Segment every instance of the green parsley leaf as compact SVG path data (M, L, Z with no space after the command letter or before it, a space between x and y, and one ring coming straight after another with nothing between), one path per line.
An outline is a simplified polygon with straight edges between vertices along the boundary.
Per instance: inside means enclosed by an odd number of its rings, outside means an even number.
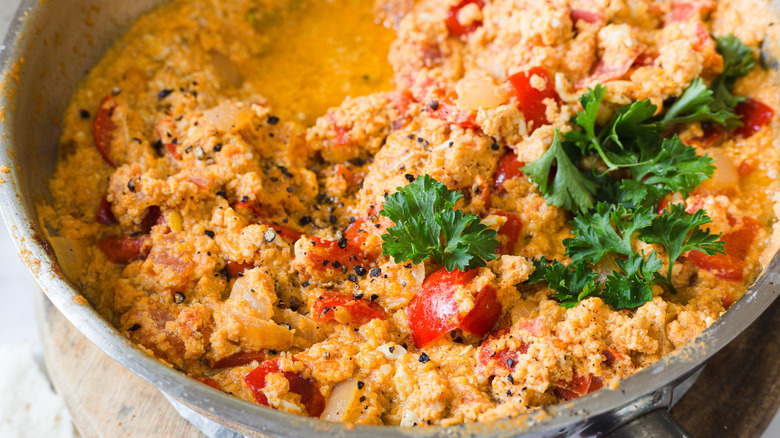
M663 267L654 250L647 258L637 253L632 253L628 259L616 259L615 263L622 272L613 271L604 282L604 289L600 295L604 302L615 309L623 309L639 307L653 298L652 290L655 274Z
M704 122L716 123L725 126L732 123L731 119L739 119L734 112L723 108L719 110L714 109L713 106L715 99L713 91L706 86L701 78L695 78L680 96L669 108L661 121L662 125L667 126L681 123Z
M641 230L639 238L643 241L651 244L656 243L660 244L665 248L668 259L667 276L656 275L657 280L663 283L675 294L676 290L672 284L672 265L683 253L693 250L701 251L708 255L724 254L724 242L720 240L721 234L713 235L709 229L702 230L700 226L713 222L702 208L692 214L687 212L683 204L673 204L652 222L650 226Z
M382 247L384 254L392 257L396 263L402 263L408 260L417 265L430 257L443 265L450 272L456 269L464 271L484 266L488 260L496 259L495 250L498 244L496 231L482 224L478 216L454 209L456 202L464 196L458 192L450 190L442 183L425 174L405 187L399 187L396 193L387 196L380 215L387 217L396 223L382 235L383 242Z
M598 185L584 176L572 161L561 143L559 131L556 130L553 142L549 149L539 159L525 165L522 170L531 180L537 184L548 205L552 204L570 211L586 211L593 207L593 195L596 191ZM557 165L551 186L549 182L554 163Z
M539 260L533 260L535 271L529 278L528 283L535 284L544 281L548 282L548 287L555 292L551 298L558 300L563 307L571 308L587 297L597 295L599 288L596 279L598 275L584 263L574 263L568 267L556 260L548 263L544 256Z
M709 122L718 124L730 130L741 126L740 117L734 111L737 105L746 99L731 93L736 79L746 76L755 66L752 50L732 35L716 39L716 48L723 58L724 67L722 73L716 77L710 88L706 87L701 78L695 79L686 89L677 101L671 105L660 123L665 126L682 123L697 122Z
M598 263L606 254L613 253L625 256L630 256L634 253L632 247L632 237L638 231L650 225L655 216L650 208L638 208L633 212L620 205L613 207L604 202L600 202L592 213L586 214L580 214L572 221L572 230L573 238L564 239L563 243L566 248L566 255L572 258L573 262L587 261L593 264Z
M737 79L748 75L755 65L752 49L744 44L732 34L716 40L717 51L722 55L724 64L723 71L714 81L711 87L714 92L714 101L711 106L714 111L728 111L733 112L738 103L747 100L743 97L732 94L733 86ZM727 120L725 124L726 128L732 129L743 125L736 115Z
M637 205L644 205L651 206L656 205L667 193L680 192L685 198L705 180L711 178L715 168L713 164L714 160L708 155L700 156L696 154L696 149L683 143L678 136L668 139L663 139L660 144L660 150L644 146L640 158L642 162L632 168L632 178L623 180L621 188L625 201L629 201Z

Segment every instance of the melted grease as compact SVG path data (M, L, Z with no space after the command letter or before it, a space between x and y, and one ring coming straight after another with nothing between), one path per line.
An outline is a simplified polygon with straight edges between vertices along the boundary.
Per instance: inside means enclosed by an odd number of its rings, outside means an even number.
M366 0L293 0L278 8L250 12L247 18L264 37L262 55L252 63L256 67L246 75L253 88L268 99L273 112L285 121L293 121L306 126L313 125L317 117L325 114L328 108L337 106L348 96L360 96L391 89L392 70L387 60L390 45L395 37L394 32L377 23L372 10L373 2Z

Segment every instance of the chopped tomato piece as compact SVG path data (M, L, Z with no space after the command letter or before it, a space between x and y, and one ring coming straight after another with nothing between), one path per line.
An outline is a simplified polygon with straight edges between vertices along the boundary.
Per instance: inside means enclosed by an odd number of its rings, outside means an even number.
M106 193L102 197L96 212L95 221L100 224L107 225L115 224L117 222L115 217L111 209L111 204L108 202Z
M445 122L467 128L472 128L476 127L476 115L474 111L468 111L462 110L456 105L457 94L453 91L446 93L440 91L431 93L430 100L435 103L432 108L429 103L430 112L432 116Z
M255 216L262 218L267 218L273 216L274 212L273 209L270 208L258 203L252 202L248 200L239 200L234 202L232 206L235 210L242 209L249 210L249 212Z
M517 214L500 210L492 213L492 214L504 217L508 220L499 228L498 232L499 244L496 249L496 254L512 254L516 248L522 228L522 222Z
M239 352L225 358L215 361L211 363L211 368L216 369L240 366L249 364L255 361L260 363L267 359L267 354L264 352Z
M151 206L146 209L144 217L141 222L139 226L142 234L148 234L151 230L154 225L159 224L164 220L160 208L157 206Z
M716 144L725 137L725 132L723 128L718 125L707 123L702 123L703 136L693 138L685 142L688 146L698 146L706 150Z
M748 100L738 104L735 110L736 114L741 115L741 121L744 125L733 131L738 135L748 138L760 131L762 127L770 121L774 114L774 110L770 107L755 99L748 98Z
M248 385L254 396L257 403L268 406L268 400L263 390L266 385L266 375L273 373L282 373L289 383L289 391L301 396L301 403L306 407L308 415L312 417L319 417L325 406L325 400L319 391L314 381L310 379L303 378L300 374L291 372L282 372L279 368L277 360L269 360L261 364L244 377L244 381Z
M112 96L108 95L102 101L95 118L93 125L93 135L95 144L103 159L113 167L117 167L110 156L110 149L114 131L118 128L112 119L116 104Z
M271 228L279 235L283 238L291 242L295 242L304 234L290 227L273 223L264 223Z
M577 21L584 21L588 23L595 24L599 24L603 23L604 19L603 14L595 12L585 10L577 9L571 9L570 13L572 21L576 24Z
M203 377L195 377L194 379L215 389L220 390L219 383L218 385L217 381L211 378Z
M595 391L602 388L602 381L601 379L590 374L587 376L579 376L575 374L572 380L568 382L558 382L553 390L554 394L559 398L567 401L575 399Z
M517 156L514 152L510 151L499 159L496 171L494 175L494 188L500 188L506 181L523 175L522 169L525 165L525 163L517 159Z
M226 265L226 269L227 273L230 278L236 278L242 276L245 271L254 267L254 263L243 263L231 261L227 261Z
M366 240L368 236L367 231L360 229L368 220L362 218L358 218L352 222L345 228L343 232L343 236L349 241L349 243L355 247L362 247Z
M323 322L335 320L343 324L352 323L359 325L364 324L374 319L386 319L386 312L378 304L364 299L358 299L351 296L329 294L325 294L316 299L311 309L311 317L317 321Z
M336 176L342 178L349 186L356 187L361 185L363 181L363 175L354 172L346 166L339 164L335 166L335 170Z
M744 160L739 165L737 170L738 174L742 179L751 173L756 169L756 163L751 160Z
M583 88L591 84L598 83L602 84L610 81L619 79L628 73L632 66L635 64L642 54L642 51L631 54L627 54L616 62L608 65L603 59L599 59L594 66L589 76L579 81L575 84L575 88Z
M482 25L482 21L476 21L464 26L458 18L458 15L461 10L468 5L474 4L481 10L485 5L484 0L462 0L457 4L450 8L445 19L445 23L450 33L455 36L460 37L471 33Z
M126 264L132 261L140 259L147 255L142 252L147 236L134 237L119 235L102 237L97 243L97 247L103 252L110 261L119 264Z
M700 18L701 14L712 10L715 6L714 1L708 0L694 0L690 1L678 1L672 2L666 21L673 22L687 21L689 19L695 17Z
M165 143L165 147L169 152L176 160L180 160L181 159L181 155L178 150L178 145L175 143Z
M532 122L529 133L543 125L549 124L546 115L547 106L544 102L545 99L552 99L559 103L560 101L558 94L547 70L542 67L535 67L525 72L519 72L509 77L509 81L518 102L518 107L525 117L528 122ZM540 78L546 83L544 88L540 90L536 88L532 85L532 79L535 75Z
M722 296L721 297L721 303L724 308L725 309L729 309L734 303L735 302L733 296L728 292L724 292Z
M332 268L338 269L341 266L345 266L350 269L363 264L366 259L365 255L360 248L356 247L347 240L337 241L326 240L316 237L310 237L313 246L309 249L307 257L314 262L314 266L318 269L325 270Z
M457 287L466 285L477 276L477 270L448 272L444 267L428 275L412 300L407 309L413 341L418 348L422 348L440 337L456 328L460 328L477 336L483 336L491 330L501 315L501 307L496 298L496 290L488 285L478 292L475 298L475 306L465 317L459 316L458 307L455 297L455 292Z
M700 268L711 272L716 276L720 278L732 281L742 281L745 267L745 261L747 254L760 227L760 223L756 220L752 218L744 217L742 227L735 231L724 235L721 240L725 242L724 254L710 256L698 251L692 251L687 254L687 258L693 263Z
M487 285L477 294L474 309L465 316L460 322L459 327L466 332L480 336L483 336L492 330L502 313L502 307L497 298L496 290L493 286Z

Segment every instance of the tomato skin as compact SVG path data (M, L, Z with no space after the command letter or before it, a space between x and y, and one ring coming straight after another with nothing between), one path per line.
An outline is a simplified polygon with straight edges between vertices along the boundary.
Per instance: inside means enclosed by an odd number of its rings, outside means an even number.
M327 240L316 237L309 237L313 245L310 249L307 256L313 263L315 269L322 270L333 269L334 265L339 266L345 266L350 269L363 264L366 258L363 252L348 241L342 249L338 241Z
M230 278L236 278L242 276L245 271L254 267L254 263L243 263L231 261L227 261L226 265L226 269L227 273Z
M474 309L463 318L459 325L460 328L467 332L481 337L491 331L500 317L502 312L502 306L498 300L495 287L487 285L477 294Z
M481 10L485 5L484 0L461 0L458 4L450 8L445 19L445 23L450 33L458 38L469 34L478 28L482 25L482 21L476 21L464 27L458 20L458 12L466 6L470 4L476 4Z
M529 129L529 133L543 125L549 124L546 115L546 111L547 107L543 101L549 98L561 102L553 83L547 70L542 67L535 67L525 72L519 72L509 77L510 84L518 103L518 107L528 121L533 123ZM546 81L546 87L542 90L538 90L531 85L531 77L538 76Z
M295 242L303 236L304 234L292 228L287 226L270 223L264 223L272 229L279 235L283 238L291 242Z
M212 369L228 368L250 364L254 361L261 363L267 359L267 353L260 351L262 352L240 352L211 363L210 365Z
M374 319L386 319L386 312L377 304L367 300L355 298L351 296L328 294L324 294L317 298L311 308L310 316L316 321L323 322L334 320L344 323L353 323L358 325L362 325ZM344 309L349 317L348 320L341 321L337 316L335 311L339 308Z
M246 200L238 200L231 205L234 210L242 209L249 210L249 212L255 216L263 218L269 217L273 215L273 211L269 208L262 206L257 203Z
M142 251L148 236L133 237L121 235L105 236L97 241L97 247L105 254L108 259L114 263L121 264L126 264L132 261L140 259L146 256Z
M426 278L407 308L407 312L413 341L418 348L424 347L455 328L459 328L478 336L483 336L491 330L501 315L502 309L496 298L496 290L491 286L487 286L480 290L476 296L474 308L464 317L459 316L454 294L457 287L466 285L476 277L478 270L448 272L445 268L440 268Z
M345 237L350 243L352 245L359 248L363 246L363 245L367 239L368 235L366 231L361 229L363 225L367 222L366 219L361 218L357 218L346 227L343 232L343 237Z
M102 197L95 215L95 221L100 224L105 225L111 225L117 223L116 219L112 211L110 202L108 202L106 193Z
M267 397L263 391L266 384L266 376L271 373L282 373L289 383L290 392L300 395L302 404L306 407L309 417L319 417L324 409L325 405L325 400L319 391L314 381L310 379L303 378L300 374L287 371L283 372L279 369L278 360L270 360L262 363L243 378L245 382L253 392L256 402L262 405L269 406Z
M743 274L745 267L744 261L756 235L761 226L759 222L753 218L745 217L743 220L743 225L740 229L722 236L721 240L725 242L725 254L720 254L711 256L699 251L690 251L686 257L693 263L700 268L711 272L716 276L726 280L739 282L743 280Z
M525 165L525 163L517 159L517 156L514 152L510 151L503 156L498 160L497 169L494 175L494 188L500 189L506 181L523 175L522 169Z
M570 13L572 21L576 24L577 21L583 21L592 24L601 24L604 20L603 14L580 9L571 9Z
M735 110L735 113L742 116L741 121L744 125L734 130L735 134L748 138L760 131L762 127L768 123L772 118L775 112L772 108L757 100L749 97L747 100L738 104Z
M204 377L195 377L194 379L206 385L218 390L221 390L216 380L210 378Z
M149 234L151 230L154 225L162 223L164 221L164 217L162 216L161 209L157 206L151 206L146 209L144 217L141 221L139 227L142 234Z
M570 382L558 382L553 390L554 394L560 399L567 401L575 399L588 394L602 388L602 381L601 379L590 374L586 376L579 376L575 374Z
M498 229L499 240L499 244L496 249L496 254L512 254L516 248L522 228L522 222L518 215L514 213L501 210L497 211L492 213L492 214L504 217L508 220Z
M117 167L110 155L110 147L114 132L117 128L116 124L111 120L116 106L116 102L110 94L103 99L100 105L93 124L93 136L96 147L105 161L112 167Z
M430 98L437 103L436 109L429 108L432 116L440 120L466 128L477 128L476 117L476 111L470 111L462 110L456 105L457 95L454 91L445 92L437 90L432 92Z

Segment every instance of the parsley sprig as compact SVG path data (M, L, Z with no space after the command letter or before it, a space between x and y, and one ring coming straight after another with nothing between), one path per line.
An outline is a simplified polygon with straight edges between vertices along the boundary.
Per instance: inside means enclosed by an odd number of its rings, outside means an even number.
M663 134L672 126L683 123L698 122L716 123L730 130L741 125L740 116L735 113L736 106L746 98L731 93L736 79L747 75L755 65L752 50L732 35L717 39L717 49L724 59L724 70L708 88L700 78L694 80L662 116L656 116L657 108L648 99L619 107L604 126L597 126L599 112L606 93L606 87L599 85L580 96L581 110L574 119L575 129L563 134L557 132L552 145L542 157L526 165L523 170L540 188L548 203L576 212L587 212L600 200L632 206L657 204L667 193L678 192L685 196L714 173L713 160L708 155L698 156L694 148L686 145L676 136L664 139ZM603 165L602 169L586 168L581 164L593 160Z
M579 214L572 223L572 238L565 239L566 253L573 261L568 267L556 260L550 263L543 257L534 261L535 271L529 279L530 284L546 281L555 294L551 296L560 302L562 306L570 308L586 297L597 296L613 308L620 309L637 307L652 299L652 286L662 284L673 293L677 293L671 275L674 264L683 253L690 251L701 251L708 255L723 253L724 245L719 236L699 228L712 221L701 209L692 214L686 212L684 205L673 205L657 217L651 209L640 207L631 211L620 205L612 206L602 202L597 205L593 214ZM667 258L666 274L662 273L664 266L655 250L647 254L634 251L632 245L634 238L649 244L660 244ZM613 261L617 268L602 282L598 280L598 276L592 267L604 259Z
M379 213L395 222L382 236L383 241L382 248L384 254L392 256L396 264L408 261L418 264L429 258L444 265L447 270L451 272L456 269L464 271L487 265L485 262L496 258L495 250L498 244L496 231L482 224L478 216L455 209L455 204L464 196L460 193L449 189L442 183L426 174L404 187L399 187L395 193L386 197L383 210Z
M663 115L657 115L657 107L646 100L619 107L606 124L598 126L598 116L607 88L599 85L580 96L581 109L573 121L574 129L565 133L556 132L552 145L541 158L526 165L523 171L537 185L548 203L578 213L572 222L572 238L562 241L572 262L567 266L558 260L548 261L543 257L533 262L536 269L528 283L546 282L562 306L573 307L586 297L597 296L616 309L637 307L652 299L652 287L659 284L673 293L677 292L672 281L673 264L687 251L700 251L708 255L724 254L724 242L702 226L712 222L703 209L689 214L683 205L673 205L656 216L658 204L667 194L678 192L685 197L714 173L714 160L707 155L699 156L694 148L686 145L676 136L665 136L675 125L694 122L711 123L731 129L741 126L740 116L735 113L736 106L746 99L731 92L736 80L747 75L755 65L752 50L732 35L717 39L717 50L723 56L724 70L708 88L700 78L693 81ZM636 240L661 246L667 267L655 249L648 254L634 250ZM613 262L615 269L606 278L600 277L594 269Z

